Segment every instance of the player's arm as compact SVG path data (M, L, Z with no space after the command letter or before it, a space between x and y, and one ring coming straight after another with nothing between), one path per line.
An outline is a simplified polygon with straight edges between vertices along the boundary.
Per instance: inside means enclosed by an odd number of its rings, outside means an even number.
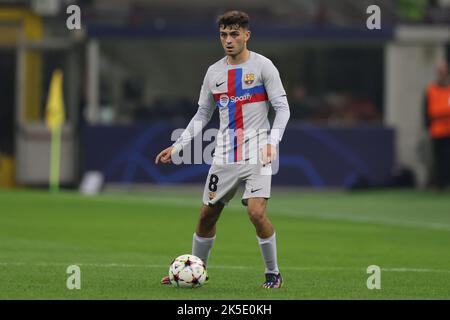
M270 102L275 111L275 116L269 137L268 138L268 143L262 151L262 158L263 164L270 162L276 158L276 148L280 141L281 141L290 116L289 106L286 94L278 70L269 60L268 62L263 65L262 74L265 88Z
M200 96L198 104L199 105L198 109L196 113L191 120L186 128L181 135L173 145L165 149L158 154L155 160L155 164L158 164L160 160L163 163L171 163L171 158L174 153L179 151L183 149L196 135L202 131L202 130L210 120L215 109L213 97L208 85L208 72L207 72L201 89Z

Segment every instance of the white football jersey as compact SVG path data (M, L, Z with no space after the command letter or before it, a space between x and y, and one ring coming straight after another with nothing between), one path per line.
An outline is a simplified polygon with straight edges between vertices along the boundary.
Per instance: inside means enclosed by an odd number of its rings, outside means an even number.
M276 145L281 139L289 117L289 107L284 89L277 69L269 59L250 50L250 58L245 62L238 65L229 65L226 56L209 67L203 82L198 103L199 109L182 135L174 144L178 149L184 147L198 132L194 132L194 121L201 121L201 126L196 125L197 128L203 128L210 119L215 109L218 109L220 118L220 126L216 141L217 142L214 157L214 163L232 163L251 160L258 156L258 150L264 145L268 143ZM274 107L276 114L272 130L268 118L268 113L270 105Z

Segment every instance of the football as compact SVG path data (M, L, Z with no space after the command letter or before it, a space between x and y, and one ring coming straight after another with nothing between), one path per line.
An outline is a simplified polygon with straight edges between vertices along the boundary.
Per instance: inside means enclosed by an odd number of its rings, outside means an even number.
M184 254L174 259L169 268L169 277L171 284L179 288L194 288L202 286L205 282L207 275L206 267L201 259L193 255L189 254Z

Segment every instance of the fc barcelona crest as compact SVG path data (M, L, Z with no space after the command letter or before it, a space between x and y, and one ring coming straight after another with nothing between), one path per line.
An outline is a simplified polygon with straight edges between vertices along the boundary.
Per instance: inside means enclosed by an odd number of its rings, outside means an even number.
M245 84L249 85L253 83L255 78L253 73L247 73L249 74L245 74L244 79Z

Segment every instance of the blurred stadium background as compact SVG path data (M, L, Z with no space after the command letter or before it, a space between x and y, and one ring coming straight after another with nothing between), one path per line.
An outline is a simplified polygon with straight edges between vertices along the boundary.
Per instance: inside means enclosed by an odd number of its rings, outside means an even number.
M150 197L148 210L155 213L161 226L168 226L162 215L166 211L182 218L180 202L172 209L173 198L185 199L192 216L172 226L178 230L195 220L196 210L192 203L198 204L208 165L154 166L154 159L157 153L172 143L170 137L173 129L185 127L196 110L201 83L208 66L223 56L215 22L216 16L230 9L244 10L250 14L252 37L248 48L271 58L280 71L291 108L291 119L280 147L280 171L273 179L273 188L286 202L274 202L273 212L291 210L289 215L306 203L309 219L316 213L331 226L313 225L328 243L357 246L355 242L341 243L325 238L330 230L340 230L341 225L332 223L335 209L347 214L337 219L416 228L424 227L430 233L404 233L394 230L385 237L383 251L374 244L372 253L389 252L393 241L404 239L393 250L400 254L417 240L418 252L410 252L416 260L385 258L386 264L417 267L425 261L446 271L433 282L442 286L431 290L438 297L448 297L448 257L444 250L450 230L448 192L440 194L423 190L433 185L433 169L430 142L423 120L423 103L426 86L436 78L435 66L438 61L450 60L450 0L320 0L253 1L161 0L0 0L0 192L3 196L0 209L5 235L13 235L3 245L20 248L26 247L17 237L33 238L33 226L49 232L47 241L75 243L60 232L50 236L58 227L48 231L44 221L58 221L58 210L71 210L83 201L68 195L64 198L48 197L45 203L17 189L46 189L49 183L50 133L45 124L45 107L53 70L62 69L64 76L64 96L66 119L62 129L61 184L65 190L77 190L88 172L101 172L107 192L142 190L142 197ZM158 247L160 262L190 247L191 226L170 249ZM366 29L367 7L373 3L381 8L381 30ZM68 30L66 8L74 3L81 8L81 30ZM93 256L36 255L29 261L80 259L88 262ZM329 190L367 190L380 188L356 199L345 195L327 194ZM114 209L117 199L113 196L107 210L89 202L83 203L99 214ZM123 209L133 218L141 219L125 197ZM98 234L86 247L101 243L103 226L89 234ZM71 234L69 227L79 222L61 220L59 227ZM110 252L111 261L117 261L113 253L130 250L117 244ZM4 258L14 262L23 258L8 251ZM40 222L28 214L34 209L43 216ZM428 293L419 286L412 290L420 296ZM310 196L309 189L324 191L323 195ZM124 262L147 263L144 259L129 260L122 256ZM217 127L218 117L216 112L209 127ZM25 228L23 218L37 224ZM367 229L367 233L375 236L380 229ZM110 221L117 229L124 220ZM20 263L9 266L20 273ZM409 188L406 194L393 188ZM80 222L82 228L97 228ZM318 266L330 260L315 260ZM79 218L89 221L90 217L80 214ZM286 217L286 229L293 222ZM347 256L359 256L351 249ZM360 258L361 265L367 266L365 258ZM363 235L355 231L353 240Z
M236 7L251 13L253 34L250 48L271 58L279 68L288 94L292 114L285 140L281 146L281 163L284 168L274 179L274 184L321 188L386 187L400 185L423 188L431 183L432 169L427 134L423 125L422 104L426 85L435 78L435 62L449 57L449 4L447 0L353 1L216 1L196 1L192 2L147 0L119 1L93 0L81 1L26 0L20 1L1 1L0 14L1 95L0 186L45 186L48 182L50 134L44 125L45 107L51 75L55 69L62 68L64 75L64 97L67 117L63 130L61 182L66 187L77 187L86 171L101 171L108 185L202 183L208 166L156 168L152 161L157 151L170 143L170 134L174 128L183 128L196 111L200 85L207 67L223 55L217 36L215 18L227 9ZM82 29L70 31L66 27L66 8L72 4L80 5ZM382 30L366 29L367 8L372 3L381 7ZM211 127L219 120L215 114Z

